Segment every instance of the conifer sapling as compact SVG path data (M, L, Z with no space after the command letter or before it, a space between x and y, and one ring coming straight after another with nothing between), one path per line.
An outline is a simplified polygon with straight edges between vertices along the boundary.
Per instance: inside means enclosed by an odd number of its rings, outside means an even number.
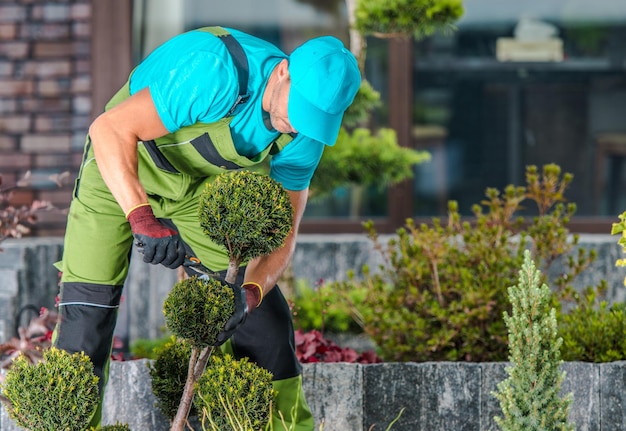
M519 284L508 288L512 310L511 314L504 312L504 320L509 332L509 359L513 366L507 367L508 378L498 384L498 391L492 394L500 401L503 417L495 417L495 421L503 431L574 431L574 426L568 423L568 415L571 402L571 394L561 399L560 388L565 374L558 369L562 363L560 355L561 338L557 337L556 310L550 306L551 292L546 284L540 285L540 274L531 258L530 251L525 250L523 267L519 272Z

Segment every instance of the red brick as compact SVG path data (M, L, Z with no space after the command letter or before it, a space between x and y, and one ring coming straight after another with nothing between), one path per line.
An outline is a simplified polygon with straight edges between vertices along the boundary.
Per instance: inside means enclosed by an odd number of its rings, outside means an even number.
M9 96L20 96L31 95L33 92L34 83L30 80L18 80L2 79L0 82L0 96L4 97Z
M0 153L0 171L6 171L8 167L14 171L21 168L30 168L31 164L31 160L30 155L21 153ZM11 184L5 176L3 172L3 181L6 181L6 184Z
M0 61L0 77L12 76L14 72L15 68L13 62L5 61Z
M74 75L71 85L71 93L76 94L85 93L90 95L92 90L91 85L91 76L85 74L80 76Z
M87 96L78 96L74 97L73 104L73 108L75 113L82 114L90 114L91 110L91 97Z
M41 20L49 22L55 22L70 21L70 6L62 4L47 4L45 5L38 5L33 7L32 12L32 17L37 20Z
M67 154L60 154L38 154L34 155L33 165L39 168L54 168L58 171L63 171L71 167L71 158L69 158Z
M13 151L17 149L17 138L13 136L7 135L0 135L0 151ZM0 158L1 156L2 152L1 154L0 152Z
M31 120L29 115L4 115L0 117L0 133L14 133L25 132L29 131L31 124Z
M20 109L25 112L53 112L57 113L64 112L71 112L71 99L67 98L51 98L38 97L34 98L19 99Z
M1 100L0 98L0 114L6 114L15 113L17 110L17 101L14 99L6 99L2 98Z
M91 36L91 26L89 22L73 22L72 25L72 35L76 38L87 38Z
M90 3L87 2L75 4L71 6L71 19L76 21L89 19L91 16L91 7Z
M24 59L28 57L29 49L29 42L4 42L0 43L0 57L6 57L10 59Z
M25 135L21 137L20 148L22 152L43 153L67 152L71 149L71 138L68 134L56 135L43 135Z
M11 40L16 38L17 32L17 25L15 24L10 23L6 24L0 24L0 40Z
M70 36L70 26L66 23L39 23L27 22L21 25L19 33L21 38L41 40L52 40L65 39Z
M25 21L27 14L27 10L25 6L17 5L0 5L0 22L16 22Z
M62 76L69 76L71 73L71 60L60 60L56 61L50 60L48 61L30 61L25 64L24 73L25 76L51 77Z
M72 128L72 120L71 116L61 116L57 115L53 117L47 116L36 116L34 123L34 132L38 133L45 132L61 132L70 131Z

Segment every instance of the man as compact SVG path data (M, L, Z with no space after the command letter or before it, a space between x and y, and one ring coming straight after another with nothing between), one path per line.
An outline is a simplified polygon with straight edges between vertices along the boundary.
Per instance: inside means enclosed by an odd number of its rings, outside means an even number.
M61 271L60 320L56 330L55 345L71 352L83 351L91 357L104 389L117 309L128 269L133 237L146 262L177 268L187 256L197 257L210 271L224 271L229 261L224 249L210 242L202 232L197 216L198 196L212 176L227 169L247 168L270 158L270 176L280 182L288 192L294 208L293 230L281 249L247 263L236 286L244 291L248 308L232 318L220 336L220 342L230 337L229 346L236 356L246 356L272 372L278 394L277 406L289 425L295 411L295 430L313 430L313 420L301 389L301 368L294 354L293 328L287 304L276 284L293 254L298 228L307 200L308 185L326 145L334 145L344 113L359 89L361 78L355 57L334 37L326 36L309 40L288 56L271 44L237 30L214 27L186 32L163 44L134 69L126 85L116 94L90 128L68 218ZM98 425L101 413L97 412L91 424Z

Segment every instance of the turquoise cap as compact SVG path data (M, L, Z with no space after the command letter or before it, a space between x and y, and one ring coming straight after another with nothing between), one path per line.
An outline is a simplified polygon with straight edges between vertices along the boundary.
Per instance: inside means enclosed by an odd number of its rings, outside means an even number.
M345 111L352 102L361 84L361 77L356 58L343 44L339 39L331 36L323 36L309 40L294 50L289 58L289 68L291 83L288 105L288 115L290 123L298 133L321 142L327 145L334 145L337 138L343 117Z

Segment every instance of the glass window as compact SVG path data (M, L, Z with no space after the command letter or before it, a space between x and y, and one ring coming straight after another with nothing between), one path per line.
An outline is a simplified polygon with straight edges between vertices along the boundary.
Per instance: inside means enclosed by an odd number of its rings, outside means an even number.
M600 0L593 2L578 0L530 0L522 2L495 0L466 0L464 17L458 23L456 31L446 35L439 34L415 44L414 99L414 145L431 148L434 161L416 168L413 205L414 215L442 214L442 202L448 199L458 200L463 214L469 215L471 205L481 200L487 187L503 188L508 184L524 185L524 166L556 163L565 171L574 173L574 180L565 196L578 206L577 216L617 215L626 208L626 194L620 192L626 185L626 121L626 10L623 0Z

